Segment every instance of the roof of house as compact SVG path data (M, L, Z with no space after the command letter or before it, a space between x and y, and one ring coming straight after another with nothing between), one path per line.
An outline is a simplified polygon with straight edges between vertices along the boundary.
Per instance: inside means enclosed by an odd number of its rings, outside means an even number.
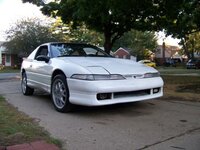
M1 45L5 42L1 41L0 42L0 50L2 54L5 54L9 53L9 54L11 53L7 50L6 49L4 46Z
M165 48L168 49L172 50L173 51L177 51L181 49L177 46L165 45ZM163 45L158 45L157 49L162 49L163 47Z
M130 52L131 50L127 48L123 48L121 47L116 51L113 53L115 54L119 51L121 50L128 54L129 56L130 54Z
M0 41L0 48L1 46L4 42L2 41Z

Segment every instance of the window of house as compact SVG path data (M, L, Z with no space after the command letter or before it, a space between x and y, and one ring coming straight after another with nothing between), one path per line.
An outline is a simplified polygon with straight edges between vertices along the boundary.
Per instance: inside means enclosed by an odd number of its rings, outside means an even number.
M6 55L6 63L10 63L10 55Z
M161 54L161 49L157 49L157 54Z

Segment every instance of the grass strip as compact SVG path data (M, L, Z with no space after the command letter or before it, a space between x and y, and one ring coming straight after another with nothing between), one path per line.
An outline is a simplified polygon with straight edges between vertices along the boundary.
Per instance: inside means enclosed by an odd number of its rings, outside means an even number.
M164 94L163 98L166 99L171 100L169 99L184 100L191 101L200 102L200 77L198 76L178 76L162 75L162 77L164 81L165 85L164 86Z
M20 69L9 67L1 67L0 65L0 73L19 73L20 71Z
M49 133L37 124L36 120L35 120L29 117L23 113L18 111L16 108L6 102L4 98L0 95L0 146L6 146L18 144L27 143L39 140L44 140L48 142L56 145L61 148L62 144L61 141L51 137Z

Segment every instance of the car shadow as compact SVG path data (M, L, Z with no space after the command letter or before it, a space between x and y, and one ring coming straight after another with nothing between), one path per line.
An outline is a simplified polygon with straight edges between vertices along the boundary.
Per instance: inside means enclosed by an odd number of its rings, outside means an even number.
M69 112L65 113L68 115L85 116L90 116L105 115L103 114L110 115L124 115L139 116L144 115L151 114L154 109L155 109L156 105L153 99L148 101L144 101L125 103L117 104L102 106L97 106L89 107L87 106L73 105L73 110ZM53 104L52 104L50 95L47 93L37 91L34 93L34 97L38 97L37 98L42 100L46 102L51 109L54 109Z
M134 116L138 116L148 114L152 113L151 112L152 106L153 108L155 104L148 102L144 102L144 101L142 102L138 102L126 103L116 104L104 106L98 106L92 107L80 106L76 105L71 113L78 115L91 116L93 113L95 116L98 115L108 114L113 115L122 115L122 114Z

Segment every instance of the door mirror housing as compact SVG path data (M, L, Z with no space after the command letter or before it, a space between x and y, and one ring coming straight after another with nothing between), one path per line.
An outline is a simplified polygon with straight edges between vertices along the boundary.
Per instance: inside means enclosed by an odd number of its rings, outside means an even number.
M44 62L48 63L50 59L50 57L44 55L40 55L36 57L36 60L39 61L46 61Z

